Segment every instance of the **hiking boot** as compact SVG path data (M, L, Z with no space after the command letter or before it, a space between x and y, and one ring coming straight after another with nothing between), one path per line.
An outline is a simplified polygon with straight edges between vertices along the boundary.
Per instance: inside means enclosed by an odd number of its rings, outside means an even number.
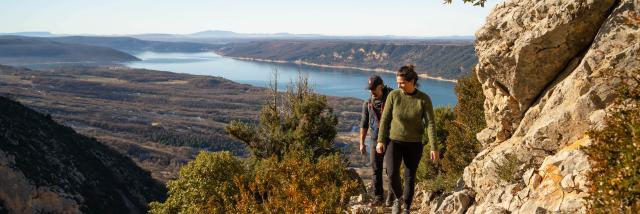
M385 203L385 207L391 207L393 204L395 197L394 195L390 193L386 199Z
M392 207L392 214L401 214L401 209L402 211L401 203L403 203L399 200L398 199L394 200Z
M383 197L381 196L375 196L373 201L371 205L374 206L379 206L383 205Z

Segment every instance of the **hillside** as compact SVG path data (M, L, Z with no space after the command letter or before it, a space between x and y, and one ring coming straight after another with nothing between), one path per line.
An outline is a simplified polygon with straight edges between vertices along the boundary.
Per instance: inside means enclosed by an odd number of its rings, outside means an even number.
M447 79L455 79L469 74L472 66L477 63L477 58L471 41L405 42L395 41L338 41L326 40L304 41L291 41L278 40L274 41L260 41L228 44L217 50L219 54L232 57L249 58L263 60L294 62L310 64L347 67L354 67L368 69L387 70L394 71L406 64L415 64L419 73L426 74L433 77L439 77Z
M14 36L0 36L0 64L20 65L52 63L106 63L130 61L136 61L140 59L127 53L109 48L88 45L60 43L45 38L41 38Z
M244 146L229 137L224 128L229 121L236 120L254 123L258 118L258 112L265 100L266 89L237 83L218 77L201 76L122 67L68 67L47 71L23 69L0 65L0 94L10 95L24 104L41 112L49 114L57 121L73 128L80 133L97 138L130 157L144 168L152 172L155 178L165 181L175 176L180 166L195 157L200 149L215 151L227 150L237 155L245 155ZM350 98L340 98L328 97L329 102L340 118L339 131L348 131L358 122L361 100Z
M218 45L190 42L170 42L150 41L142 40L130 37L109 37L87 36L68 36L66 37L51 37L50 40L62 43L91 45L112 48L117 50L129 52L142 52L146 51L159 52L202 52L214 50L221 46Z
M39 113L4 97L0 97L0 176L0 212L17 213L142 213L146 211L148 202L165 198L166 190L162 184L151 178L150 174L139 167L131 160L92 138L79 135L71 128L57 124L50 116Z

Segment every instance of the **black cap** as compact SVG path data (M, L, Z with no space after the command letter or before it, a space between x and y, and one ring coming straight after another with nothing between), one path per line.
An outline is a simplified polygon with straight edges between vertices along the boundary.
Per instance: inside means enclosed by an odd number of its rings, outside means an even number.
M383 81L381 77L377 75L373 75L369 77L367 87L364 89L369 90L374 90L378 85L382 85L383 83Z

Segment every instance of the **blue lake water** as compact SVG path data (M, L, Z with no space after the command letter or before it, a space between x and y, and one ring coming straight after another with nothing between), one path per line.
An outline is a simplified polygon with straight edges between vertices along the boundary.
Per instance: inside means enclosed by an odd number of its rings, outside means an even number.
M350 69L329 68L292 64L286 64L240 60L224 57L211 52L199 53L166 53L145 52L133 54L143 60L124 64L133 68L142 68L200 75L219 76L237 82L262 87L267 87L273 78L273 71L277 69L278 73L278 84L281 91L293 80L297 78L299 72L308 77L309 82L318 93L332 96L353 97L364 99L369 98L369 92L364 89L368 79L372 72ZM434 80L423 79L419 80L421 90L427 93L432 99L434 106L455 105L457 100L454 91L454 83ZM384 79L385 83L393 88L397 88L395 75L390 73L376 73Z

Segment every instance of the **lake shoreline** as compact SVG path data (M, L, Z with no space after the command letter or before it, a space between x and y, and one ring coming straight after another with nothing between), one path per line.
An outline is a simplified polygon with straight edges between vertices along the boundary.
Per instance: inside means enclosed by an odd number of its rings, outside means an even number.
M370 71L382 73L388 73L395 74L396 71L388 70L380 68L374 68L376 69L359 67L343 66L332 65L320 64L312 63L300 60L293 61L275 60L263 59L257 58L241 57L237 57L227 56L220 53L215 53L221 56L226 57L233 59L240 60L253 61L264 62L284 64L293 64L313 66L318 67L331 68L346 69L350 69L366 71ZM436 77L430 76L426 74L418 74L418 76L425 79L429 79L439 81L457 83L457 80L451 79L447 79L440 77Z

